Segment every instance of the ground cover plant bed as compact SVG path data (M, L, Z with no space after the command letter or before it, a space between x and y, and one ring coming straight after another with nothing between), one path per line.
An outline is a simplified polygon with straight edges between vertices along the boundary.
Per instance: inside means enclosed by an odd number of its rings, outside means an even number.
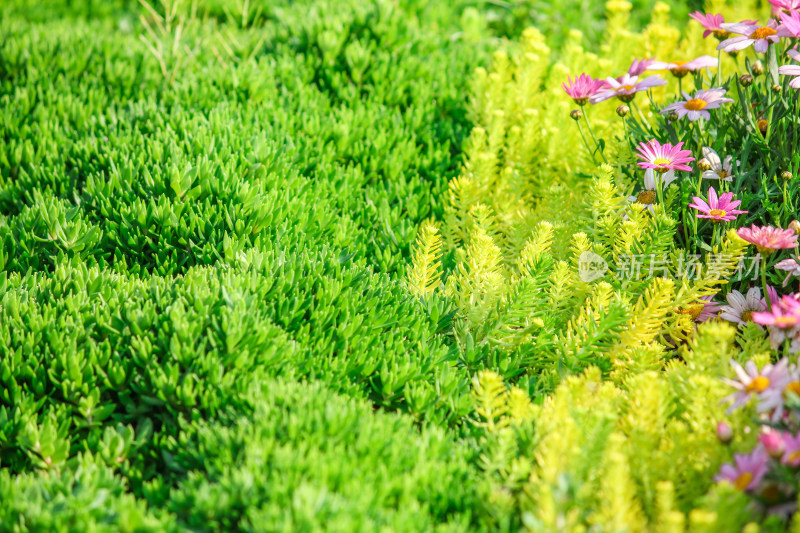
M661 531L665 532L800 531L797 509L800 462L800 317L798 99L800 7L792 2L498 1L220 0L176 1L7 0L0 10L0 531Z

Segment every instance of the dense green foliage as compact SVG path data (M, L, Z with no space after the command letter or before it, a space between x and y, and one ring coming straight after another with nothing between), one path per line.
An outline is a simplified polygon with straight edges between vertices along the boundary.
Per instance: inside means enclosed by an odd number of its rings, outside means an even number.
M236 0L166 1L154 6L129 0L7 0L0 10L0 531L377 531L452 531L530 528L545 531L564 505L598 505L594 496L545 506L559 490L575 490L561 471L536 471L529 456L535 442L550 456L562 455L559 426L588 424L597 444L586 453L563 458L565 474L599 491L615 480L631 491L627 463L637 446L647 447L655 466L634 465L644 478L672 460L660 438L699 449L692 475L670 470L669 482L690 479L671 505L669 488L636 478L646 507L629 512L640 523L697 508L725 509L742 503L726 491L706 496L710 473L722 459L712 434L703 433L719 413L720 383L678 367L663 382L649 372L628 388L655 391L650 401L676 404L653 415L648 435L630 434L629 413L638 405L624 382L637 372L657 368L664 354L654 337L668 319L686 329L668 299L673 287L588 287L570 272L569 258L589 248L589 240L567 240L580 229L615 246L661 246L675 231L638 218L619 228L586 225L594 209L606 209L616 189L607 168L594 185L595 204L579 197L587 185L568 189L560 178L586 162L562 158L575 150L574 131L555 149L551 133L564 124L543 83L563 75L562 47L595 46L626 43L605 20L602 2L544 1ZM432 268L423 267L416 290L406 282L413 242L437 234L429 219L479 225L492 217L454 210L449 183L471 169L494 187L502 182L475 157L484 150L511 160L516 152L530 156L518 167L532 174L530 184L495 199L510 210L535 198L536 212L523 221L528 234L511 234L512 218L492 236L510 233L502 254L526 260L491 269L531 274L482 300L457 299L474 288L471 270L453 278L450 292L440 291ZM530 103L542 108L542 133L511 145L533 115L517 114L514 83L536 85ZM733 334L720 328L682 354L718 372L728 352L711 355L708 347ZM440 259L449 271L465 257L448 236L422 252L423 266ZM655 0L634 1L629 25L638 31L648 23ZM514 62L523 54L535 75L516 81L500 48L510 48ZM594 365L601 368L559 389L554 406L535 406L566 377ZM615 384L602 384L609 403L597 410L585 396L614 370ZM757 355L764 345L752 330L743 356ZM677 17L700 6L669 1ZM537 347L527 343L533 330L550 328ZM567 205L576 217L547 226ZM653 324L635 318L643 306L654 315ZM678 401L687 389L705 401ZM479 127L504 133L486 141ZM539 240L522 254L533 227ZM680 302L689 302L701 290L692 286ZM503 111L514 118L492 130ZM543 413L546 421L534 429L530 418ZM461 316L472 304L484 314ZM597 513L593 524L614 523ZM645 358L641 369L626 359ZM524 29L539 26L539 39Z

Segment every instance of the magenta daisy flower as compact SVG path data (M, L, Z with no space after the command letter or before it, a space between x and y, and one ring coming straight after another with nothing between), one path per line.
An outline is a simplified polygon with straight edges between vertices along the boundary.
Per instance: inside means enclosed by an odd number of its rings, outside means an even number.
M690 61L673 61L669 62L661 61L654 61L649 65L648 70L668 70L676 77L681 78L685 76L690 72L698 71L704 68L714 68L718 67L718 59L705 55Z
M714 478L715 482L729 481L738 491L749 491L755 489L765 476L768 470L768 463L769 457L763 448L758 447L748 454L734 454L734 464L728 463L723 464L719 472Z
M789 82L789 86L795 89L800 89L800 65L794 64L790 65L783 65L778 68L778 72L780 75L791 76L796 76ZM800 62L800 52L794 49L791 49L786 52L793 60Z
M687 93L683 91L683 95L686 100L673 103L664 108L660 114L665 114L675 111L680 119L687 115L690 121L695 121L701 118L710 119L710 114L708 110L719 108L722 104L734 102L732 99L723 97L727 90L719 88L700 90L692 97Z
M658 86L666 85L667 82L657 75L648 77L640 81L638 76L632 76L628 73L617 79L610 77L605 80L605 86L598 93L590 98L590 102L594 104L616 97L626 103L632 101L636 93Z
M645 72L654 61L653 57L646 59L634 59L631 65L628 70L628 74L631 76L639 76Z
M655 138L647 143L641 142L637 148L637 157L644 160L638 163L639 167L647 169L651 168L658 172L663 173L670 170L675 170L692 171L691 167L685 164L695 160L691 155L691 150L682 150L683 141L674 146L668 143L661 145Z
M713 33L714 36L720 41L728 38L729 32L720 26L725 22L723 15L719 14L705 14L699 11L694 12L688 16L700 23L705 30L703 34L704 39Z
M725 296L728 304L722 307L721 318L730 322L745 326L752 321L752 316L754 312L759 312L767 310L767 304L761 297L761 290L757 287L751 287L745 296L737 290L733 290Z
M785 271L788 273L783 283L783 287L787 285L791 277L800 277L800 264L797 260L793 258L789 258L781 261L774 265L775 269Z
M693 197L694 202L687 205L701 212L695 217L709 219L716 223L735 220L737 215L749 212L735 209L742 203L738 200L733 200L733 192L727 192L718 197L717 193L713 187L709 187L708 194L708 203L699 197Z
M739 228L737 232L739 237L748 242L755 245L761 254L768 255L779 249L788 249L798 247L798 236L790 229L782 229L769 226L760 226L753 225L749 228Z
M573 81L568 75L568 83L563 83L562 86L564 90L578 105L583 106L589 102L590 98L596 94L604 87L605 83L603 80L595 79L584 73L583 73Z
M766 26L750 23L751 21L747 21L740 23L724 23L721 26L732 34L738 34L738 36L727 39L718 44L717 49L727 52L731 52L740 51L752 45L757 53L766 53L770 44L779 42L780 38L791 36L788 30L782 26L780 26L776 20L770 19Z

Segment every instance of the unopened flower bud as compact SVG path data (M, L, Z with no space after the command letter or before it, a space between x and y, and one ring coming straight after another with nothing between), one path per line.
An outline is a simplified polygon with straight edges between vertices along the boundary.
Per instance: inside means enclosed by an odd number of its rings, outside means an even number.
M796 220L793 220L789 225L789 229L792 229L795 233L796 234L800 235L800 221Z
M727 444L731 442L734 436L733 431L730 425L725 422L721 421L717 425L717 437L723 444Z
M630 109L628 105L622 104L616 108L616 112L618 116L624 118L630 111Z
M674 121L678 120L679 116L677 112L673 110L674 111L670 111L667 115L667 117L670 121Z
M778 431L769 431L762 433L759 437L759 441L770 456L776 459L781 457L784 453L786 448L782 437Z
M752 71L755 76L759 76L763 74L764 72L764 68L763 63L759 60L757 60L752 66Z
M756 126L763 136L766 136L767 131L769 124L767 120L761 119L757 121Z
M779 94L782 92L782 88L781 86L777 84L773 84L771 87L771 92L772 90L773 94Z
M577 121L583 116L583 112L579 109L575 109L570 112L570 116L573 120Z
M782 171L780 175L781 178L787 181L791 180L793 176L791 172L789 171Z
M739 83L744 87L748 87L752 84L754 80L752 76L748 74L744 74L739 77Z
M701 158L697 163L698 168L703 171L707 171L711 169L713 167L712 166L709 161L705 158Z

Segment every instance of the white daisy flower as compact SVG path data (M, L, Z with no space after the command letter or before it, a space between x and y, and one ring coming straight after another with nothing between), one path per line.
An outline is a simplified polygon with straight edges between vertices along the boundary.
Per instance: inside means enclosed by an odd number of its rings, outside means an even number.
M715 150L709 147L702 147L703 158L707 161L711 168L703 172L702 177L708 179L715 179L729 182L733 181L732 160L732 156L728 155L723 161ZM737 165L740 163L737 160Z
M731 291L726 297L728 305L722 307L722 312L720 316L723 319L743 326L752 321L752 313L766 311L767 305L765 301L761 299L761 293L759 287L753 287L748 290L746 296L735 290Z
M628 197L628 201L641 204L652 213L654 212L654 207L657 198L656 187L655 173L653 169L646 169L644 179L644 189L635 196ZM662 190L666 189L669 184L677 178L674 170L669 170L661 175L660 179L662 186Z

